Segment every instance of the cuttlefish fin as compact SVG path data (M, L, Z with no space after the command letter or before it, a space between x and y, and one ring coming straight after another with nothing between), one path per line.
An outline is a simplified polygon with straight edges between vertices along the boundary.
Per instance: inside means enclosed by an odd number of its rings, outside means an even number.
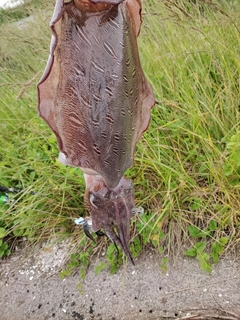
M135 30L136 36L138 36L140 32L142 21L142 9L141 0L127 0L127 6L132 20L135 26Z

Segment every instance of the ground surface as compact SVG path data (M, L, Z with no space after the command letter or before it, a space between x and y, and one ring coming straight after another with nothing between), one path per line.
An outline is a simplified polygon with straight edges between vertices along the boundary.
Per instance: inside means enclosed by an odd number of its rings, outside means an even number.
M8 259L0 262L0 320L24 320L29 319L34 320L63 319L70 320L74 319L81 320L89 319L108 320L137 319L141 320L164 319L240 319L240 262L230 258L226 258L213 268L213 272L209 274L202 272L196 260L178 258L174 263L169 264L165 274L161 267L162 260L153 252L146 253L136 260L136 266L128 265L124 267L114 275L110 275L106 269L96 276L94 269L94 262L90 267L88 273L81 287L82 294L78 286L81 282L78 272L71 276L61 280L57 271L62 266L65 254L64 244L49 248L44 246L35 251L35 255L27 258L24 250L17 251ZM225 314L224 310L230 312Z

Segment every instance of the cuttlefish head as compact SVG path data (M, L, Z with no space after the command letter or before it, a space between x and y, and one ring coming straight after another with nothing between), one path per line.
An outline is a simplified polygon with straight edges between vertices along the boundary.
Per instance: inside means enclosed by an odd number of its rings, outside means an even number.
M92 231L97 232L102 229L103 229L106 235L117 245L121 248L132 263L134 264L129 248L130 232L130 220L133 214L134 202L134 189L131 180L124 177L121 180L118 186L112 190L108 188L102 180L98 180L97 178L88 176L87 187L85 194L85 204L91 215L91 227Z

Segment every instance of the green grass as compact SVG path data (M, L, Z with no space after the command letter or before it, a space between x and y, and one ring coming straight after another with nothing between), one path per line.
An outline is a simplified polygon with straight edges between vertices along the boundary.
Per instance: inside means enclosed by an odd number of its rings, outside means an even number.
M187 248L187 255L197 257L203 269L210 271L211 266L225 250L231 251L240 239L239 223L240 189L240 95L240 27L240 4L236 1L199 1L198 7L190 1L144 0L142 32L139 38L139 47L143 68L153 87L157 102L152 112L151 125L138 145L134 166L126 172L133 180L135 185L136 205L145 207L144 215L133 218L131 250L134 256L138 255L145 245L153 245L161 252L174 255L183 251L183 245ZM6 230L5 242L10 242L15 236L25 236L32 242L53 237L59 240L71 236L91 254L93 248L74 225L71 218L86 214L83 204L84 182L81 170L60 165L56 160L58 153L55 139L49 128L38 116L36 111L37 103L36 85L45 66L49 50L50 32L48 25L52 10L52 3L47 3L41 8L34 9L34 22L27 28L19 30L5 21L1 26L0 73L0 133L1 137L0 154L0 184L23 189L13 207L1 207L0 212L0 227ZM71 267L83 261L73 255ZM108 254L111 267L115 263ZM34 196L28 191L37 191ZM107 243L102 240L100 247ZM28 11L33 9L28 5Z

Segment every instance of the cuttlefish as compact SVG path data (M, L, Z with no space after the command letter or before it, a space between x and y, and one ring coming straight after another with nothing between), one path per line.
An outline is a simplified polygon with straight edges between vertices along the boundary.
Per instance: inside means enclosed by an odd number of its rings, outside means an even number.
M132 166L136 144L144 132L148 127L150 119L150 111L155 102L151 86L146 79L140 64L137 41L137 37L140 31L141 21L141 0L73 0L67 3L62 0L57 0L51 22L52 35L49 58L43 75L38 85L38 108L40 116L44 119L56 136L60 152L59 161L64 164L81 168L84 174L86 185L84 201L91 217L91 230L96 233L102 229L105 233L116 245L120 246L129 259L133 262L129 249L130 231L130 220L134 211L134 190L132 181L124 176L126 169Z

